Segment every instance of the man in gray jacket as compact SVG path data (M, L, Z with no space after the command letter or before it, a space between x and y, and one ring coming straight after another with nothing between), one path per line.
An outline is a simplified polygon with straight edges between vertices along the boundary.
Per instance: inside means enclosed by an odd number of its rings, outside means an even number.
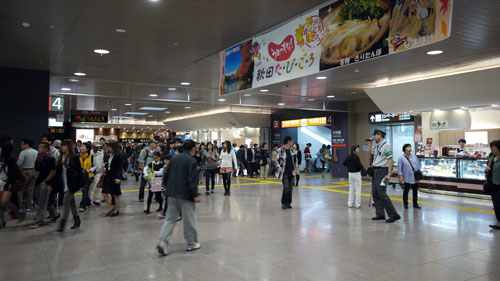
M198 164L194 156L196 152L196 146L193 140L188 140L183 143L183 152L174 156L165 170L163 180L163 185L167 187L165 192L168 199L168 207L165 220L161 230L159 243L157 245L157 249L160 255L165 256L167 255L168 242L173 232L179 216L182 216L184 223L184 237L187 244L186 251L192 251L200 249L201 245L198 243L197 222L195 211L195 204L200 202L198 190Z

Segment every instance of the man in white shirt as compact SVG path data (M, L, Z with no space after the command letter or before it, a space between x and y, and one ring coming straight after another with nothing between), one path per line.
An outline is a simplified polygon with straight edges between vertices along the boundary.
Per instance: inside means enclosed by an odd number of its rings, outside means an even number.
M26 211L30 212L32 207L33 201L33 193L35 182L35 163L37 159L38 155L37 150L33 149L33 141L24 138L21 142L21 148L22 150L19 155L17 162L18 167L22 170L25 180L22 185L22 189L18 190L18 194L19 206L21 208L23 200L23 196L25 191L27 192L27 196Z

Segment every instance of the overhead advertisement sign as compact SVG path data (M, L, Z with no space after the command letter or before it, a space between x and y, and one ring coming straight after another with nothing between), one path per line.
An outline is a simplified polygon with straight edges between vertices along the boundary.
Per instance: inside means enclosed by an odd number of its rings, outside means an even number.
M388 123L409 122L413 122L414 120L414 116L409 114L394 114L374 113L370 113L369 116L369 124Z
M330 118L326 117L317 117L313 118L300 119L292 120L287 120L281 121L281 128L291 128L298 127L315 126L326 125L331 124L331 116Z
M427 0L423 1L405 0L371 0L355 1L339 0L318 10L311 12L267 33L227 49L221 53L221 68L220 95L264 86L318 73L321 71L376 58L438 42L449 37L451 30L451 20L453 0Z

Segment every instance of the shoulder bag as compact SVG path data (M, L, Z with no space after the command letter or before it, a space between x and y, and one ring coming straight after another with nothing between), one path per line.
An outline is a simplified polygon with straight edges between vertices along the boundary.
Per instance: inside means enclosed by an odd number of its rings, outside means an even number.
M419 182L419 181L423 180L424 177L421 171L420 170L416 171L415 170L409 158L405 156L405 157L409 163L414 173L414 175L415 181Z

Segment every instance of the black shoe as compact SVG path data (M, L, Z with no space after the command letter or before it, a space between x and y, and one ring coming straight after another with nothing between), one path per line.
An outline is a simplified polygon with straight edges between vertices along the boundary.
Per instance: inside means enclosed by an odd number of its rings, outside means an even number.
M214 192L213 188L211 191L212 195Z
M157 209L156 212L160 212L164 209L162 208L161 207Z
M404 205L404 209L408 209L408 205Z
M392 223L402 218L398 215L396 217L387 219L386 222L388 223Z
M59 225L57 229L55 230L58 232L63 232L65 230L65 226L66 222L64 219L61 219L59 223Z
M489 225L489 227L495 229L500 230L500 226L495 224L496 225Z
M120 212L118 210L116 213L112 213L110 216L110 217L114 217L119 216Z
M417 209L421 209L422 208L418 205L414 205L413 208Z
M287 206L288 209L292 209L292 206L290 205Z
M383 216L378 217L380 216L375 216L377 217L372 217L372 220L376 221L379 220L385 220L385 217Z
M143 198L139 198L140 203L141 202L144 202L144 199Z
M57 220L62 216L58 213L56 217L55 218L51 218L50 221L53 222L57 222Z
M113 210L109 211L106 215L106 217L112 216L111 215L113 212Z
M282 209L288 209L287 206L283 205L282 204Z
M100 206L100 203L98 202L94 202L92 203L96 206Z
M81 223L80 217L79 216L75 216L73 217L74 219L74 223L72 227L71 225L71 229L75 229L80 227Z
M150 211L149 210L145 210L144 212L146 215L150 214ZM110 215L113 216L113 213Z
M205 194L207 195L210 195L210 192L208 191L207 190Z

